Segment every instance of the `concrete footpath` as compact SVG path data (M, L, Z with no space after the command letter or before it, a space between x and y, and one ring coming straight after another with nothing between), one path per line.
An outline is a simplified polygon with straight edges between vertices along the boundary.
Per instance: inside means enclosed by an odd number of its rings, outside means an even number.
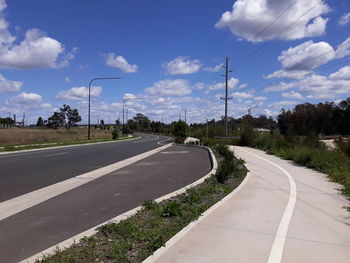
M279 263L305 262L344 263L350 262L350 213L343 208L350 204L337 190L340 186L334 183L329 182L324 174L302 167L255 149L240 147L232 147L236 155L246 161L246 165L250 172L240 188L232 194L220 205L208 213L197 222L181 232L168 242L166 247L159 250L144 262L178 263L247 262L256 263L260 262Z
M52 198L46 201L15 214L0 221L0 262L12 263L18 262L74 236L136 207L140 205L146 200L153 200L179 189L192 183L207 174L212 169L208 151L201 148L178 146L171 146L157 153L125 167L96 179Z

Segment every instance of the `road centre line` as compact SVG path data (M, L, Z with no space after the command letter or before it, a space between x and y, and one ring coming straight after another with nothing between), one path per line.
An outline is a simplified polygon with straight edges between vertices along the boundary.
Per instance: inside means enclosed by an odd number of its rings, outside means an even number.
M294 210L297 197L297 193L296 184L294 179L290 173L280 166L258 155L242 149L241 147L239 150L250 154L258 158L263 160L281 170L285 174L288 179L290 187L289 199L287 205L280 222L273 244L269 254L268 263L280 263L282 260L283 251L286 238L290 222L293 215Z
M48 157L55 156L68 154L68 152L60 152L62 153L58 153L47 155L45 156Z
M134 142L135 143L140 143L150 141L156 140L160 138L158 135L156 138L154 138L146 140L142 140Z
M122 168L159 152L172 146L172 144L168 144L149 151L115 163L74 177L58 183L36 190L0 203L0 220L2 220L13 215L50 199L63 193L78 187L91 181Z

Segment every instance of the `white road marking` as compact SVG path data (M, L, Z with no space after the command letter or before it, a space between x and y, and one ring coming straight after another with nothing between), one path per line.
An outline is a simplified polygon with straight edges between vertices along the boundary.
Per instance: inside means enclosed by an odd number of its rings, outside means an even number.
M0 203L0 220L2 220L13 215L50 199L63 193L87 183L105 175L127 166L140 160L150 156L159 152L173 145L172 144L168 144L152 150L127 159L77 176L55 184L42 188L20 196L11 199Z
M268 263L280 263L282 260L283 251L286 238L290 222L294 211L297 195L296 185L294 179L289 172L280 166L258 155L242 149L238 149L265 161L279 169L287 176L290 186L290 193L288 203L281 220L272 246L268 260Z
M158 135L156 138L154 138L146 140L141 140L133 143L140 143L149 141L156 140L160 138Z
M171 139L169 136L167 139L163 140L158 142L157 144L161 145L165 145L161 143L167 141Z
M68 152L60 152L62 153L58 153L47 155L45 156L48 157L55 156L68 154Z
M189 151L163 151L165 152L161 152L161 154L182 154L189 153Z

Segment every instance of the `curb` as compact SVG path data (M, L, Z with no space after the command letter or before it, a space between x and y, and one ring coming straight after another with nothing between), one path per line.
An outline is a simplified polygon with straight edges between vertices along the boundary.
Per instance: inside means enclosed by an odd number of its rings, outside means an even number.
M152 255L145 259L142 263L156 263L159 258L169 250L182 238L203 220L216 210L216 209L222 205L239 192L244 186L248 180L248 179L251 175L249 171L248 171L246 176L239 186L230 193L207 210L197 219L199 220L194 221L189 224L179 232L166 242L164 246L155 251Z
M55 251L65 249L80 241L82 238L91 236L97 233L97 228L103 225L110 223L117 223L130 217L136 214L138 210L142 209L142 205L139 206L124 213L106 221L83 232L65 240L45 250L40 252L33 255L28 258L21 261L18 263L32 263L43 258L44 256L55 252ZM192 183L180 189L166 195L159 197L153 201L158 202L158 203L170 198L178 195L185 192L189 188L193 187L203 182L214 173L216 172L217 166L217 162L215 157L213 153L210 148L206 147L200 146L200 148L205 148L209 153L210 159L212 164L212 168L210 172L203 177Z
M51 150L64 148L73 147L80 147L84 146L100 144L111 143L118 143L126 141L135 140L139 139L142 137L139 137L135 138L129 138L121 140L109 141L96 142L79 144L66 145L62 146L48 147L39 148L24 150L20 150L10 151L0 152L0 155L11 154L22 153L38 151Z

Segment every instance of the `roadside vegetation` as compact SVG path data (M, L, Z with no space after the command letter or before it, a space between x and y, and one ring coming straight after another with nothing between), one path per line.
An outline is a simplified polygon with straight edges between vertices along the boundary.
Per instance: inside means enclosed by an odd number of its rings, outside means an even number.
M191 222L198 219L201 214L236 188L244 178L247 172L242 160L237 160L227 146L221 145L215 147L218 158L219 167L216 173L205 180L205 182L190 189L184 193L159 203L152 201L147 201L143 203L143 208L135 215L118 223L110 223L103 226L98 229L98 233L92 236L83 238L80 242L62 251L58 250L53 255L49 255L36 262L121 262L125 263L130 262L141 262L151 255L159 248L165 244L168 240Z

